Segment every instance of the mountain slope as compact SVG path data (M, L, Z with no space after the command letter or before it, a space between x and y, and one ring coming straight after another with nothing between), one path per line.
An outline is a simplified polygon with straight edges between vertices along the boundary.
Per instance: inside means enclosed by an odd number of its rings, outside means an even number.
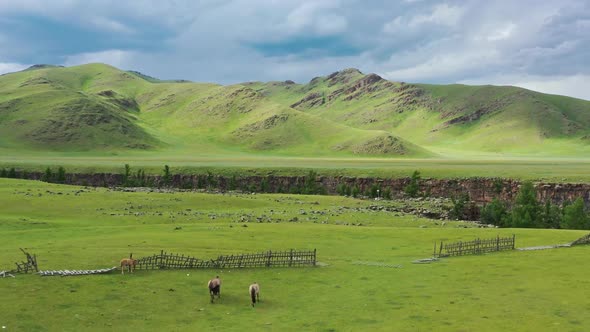
M69 149L80 150L130 149L145 149L157 147L160 143L146 132L138 123L139 108L133 99L121 95L111 90L106 90L95 93L84 92L84 86L98 74L90 69L45 67L40 67L0 77L0 132L2 132L1 146L6 147L57 150ZM97 68L117 73L116 69L102 65Z
M307 84L299 85L291 82L245 83L250 87L271 99L288 105L298 110L357 128L383 130L430 149L442 152L450 150L477 152L511 152L529 154L573 154L581 150L589 152L590 122L590 102L568 97L547 95L515 87L413 84L387 81L375 74L364 75L355 69L347 69L327 76L314 78Z
M37 66L25 71L0 77L0 129L2 133L0 147L39 150L49 149L63 151L155 149L161 151L170 150L178 153L251 152L269 152L288 155L346 155L427 156L431 154L426 150L384 131L352 128L311 114L306 114L275 102L251 89L240 85L226 86L185 82L166 82L135 72L125 72L103 64L91 64L68 68Z
M573 98L543 94L515 87L413 84L388 81L375 74L366 75L355 69L347 69L322 77L316 77L306 84L297 84L291 81L262 83L254 82L228 86L182 81L164 81L136 72L126 72L104 64L90 64L68 68L45 65L34 66L24 71L0 76L0 148L22 151L137 151L146 150L177 155L194 154L275 154L293 156L400 156L427 157L435 154L460 155L484 153L537 156L577 156L590 154L590 102Z

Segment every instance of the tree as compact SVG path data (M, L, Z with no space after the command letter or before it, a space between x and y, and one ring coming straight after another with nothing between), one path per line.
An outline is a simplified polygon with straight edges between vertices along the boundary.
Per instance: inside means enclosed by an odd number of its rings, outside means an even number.
M481 221L487 224L492 224L498 226L507 226L506 221L508 214L507 210L505 206L498 198L494 198L491 203L484 206L481 211Z
M469 196L468 194L464 192L464 193L460 194L458 198L453 197L451 198L453 205L449 214L451 219L463 219L466 205L469 200Z
M304 184L302 192L304 194L321 194L323 190L322 191L323 187L316 182L317 174L317 172L310 170L307 176L305 177Z
M526 181L521 187L515 201L511 215L511 226L517 228L530 228L542 226L540 218L540 207L538 202L536 199L536 191L531 181Z
M355 185L352 189L351 195L355 198L359 196L360 192L360 187L359 189L358 185Z
M408 196L413 197L417 197L419 193L419 182L421 179L420 172L416 170L415 170L412 175L410 182L404 189L405 192Z
M543 227L556 229L560 228L562 221L562 216L563 214L559 206L553 205L550 201L546 201L544 206L541 212L541 223Z
M269 181L267 177L263 177L260 183L260 192L264 193L269 192L270 184L269 186Z
M125 169L123 177L123 185L125 186L129 186L130 184L130 177L131 169L129 164L126 164L124 165Z
M569 205L564 208L564 213L562 223L562 228L573 229L590 229L590 221L585 209L584 203L583 199L579 197L575 200L573 204Z
M165 165L163 170L164 172L162 179L162 180L165 185L169 185L171 181L171 178L170 169L168 165Z
M60 166L58 169L56 176L56 182L61 183L65 183L66 179L66 172L64 168L65 167Z
M232 191L235 190L236 190L237 185L237 181L235 173L231 178L230 178L228 186L228 190Z
M17 177L16 173L16 169L13 167L9 169L8 174L8 178L15 178Z
M209 190L210 190L217 187L217 182L215 177L213 173L209 171L207 171L207 176L206 181L208 189Z
M44 174L41 179L43 181L47 182L51 182L53 178L53 174L51 168L49 167L48 166Z

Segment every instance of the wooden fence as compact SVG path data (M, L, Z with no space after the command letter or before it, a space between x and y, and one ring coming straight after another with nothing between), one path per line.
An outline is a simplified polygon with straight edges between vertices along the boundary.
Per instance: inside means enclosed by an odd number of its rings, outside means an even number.
M498 237L484 240L478 238L473 241L463 242L463 241L451 243L443 243L442 240L438 248L438 253L437 250L437 245L435 242L434 251L434 257L462 256L463 255L480 254L488 252L493 252L505 250L513 250L515 247L515 234L511 237L502 238Z
M144 257L137 259L136 269L183 269L216 268L243 268L266 267L285 267L316 266L316 250L310 251L298 251L292 249L288 251L280 251L276 252L270 251L252 254L227 255L219 256L217 259L203 260L193 257L179 254L167 253L162 250L160 254L156 254L152 256Z
M584 236L571 243L571 245L579 245L590 244L590 234L588 234Z
M15 262L16 267L17 266L16 270L11 271L13 272L19 273L23 273L34 272L32 271L38 272L38 267L37 262L36 255L32 255L27 252L21 248L20 249L25 255L28 261L24 262Z

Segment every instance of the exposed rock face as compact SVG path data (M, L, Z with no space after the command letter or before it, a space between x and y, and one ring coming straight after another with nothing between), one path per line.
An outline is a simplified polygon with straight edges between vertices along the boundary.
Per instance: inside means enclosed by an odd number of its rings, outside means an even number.
M481 204L490 202L496 197L506 202L513 202L519 190L521 182L513 180L482 178L471 178L467 179L423 179L420 183L420 191L432 197L441 197L448 198L455 197L464 192L468 193L471 201ZM224 190L247 188L256 188L256 191L261 191L261 184L265 182L266 192L290 192L292 188L305 185L305 176L246 176L233 179L229 177L221 176L193 175L176 174L171 178L170 186L178 188L198 188L199 184L215 189ZM326 194L337 194L337 188L339 184L344 184L352 187L357 185L362 192L370 189L373 184L379 185L381 190L390 189L393 197L397 198L404 197L404 188L410 183L410 178L396 178L386 179L342 177L328 177L322 176L316 178L316 183L325 189ZM568 201L573 201L579 197L583 198L586 205L590 207L590 184L554 183L537 183L535 186L537 190L537 199L542 202L549 200L554 204L562 204ZM112 174L98 173L96 174L67 174L65 183L69 184L95 186L119 186L123 184L123 174ZM147 176L146 182L158 186L164 186L161 176ZM38 172L27 173L27 179L40 180L44 174ZM21 173L17 171L17 177L22 177Z
M309 108L320 105L324 104L325 101L322 94L320 93L314 92L307 95L303 98L297 102L291 105L290 106L290 107L295 108Z

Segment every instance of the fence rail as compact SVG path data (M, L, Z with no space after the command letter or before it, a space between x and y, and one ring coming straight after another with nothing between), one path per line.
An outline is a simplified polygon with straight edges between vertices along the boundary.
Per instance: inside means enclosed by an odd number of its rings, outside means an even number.
M270 251L252 254L226 255L219 256L217 259L204 260L182 254L165 253L162 249L161 253L137 259L136 269L181 269L234 268L273 267L285 267L316 266L316 250L310 251L300 251L292 249L288 251Z
M571 243L571 245L579 245L590 244L590 234L588 234L584 236Z
M488 252L493 252L505 250L513 250L515 247L515 234L511 237L502 238L498 237L489 239L480 239L478 238L472 241L465 242L461 241L452 243L444 243L441 241L437 251L437 245L435 241L434 250L434 257L460 256L465 255L480 254Z

